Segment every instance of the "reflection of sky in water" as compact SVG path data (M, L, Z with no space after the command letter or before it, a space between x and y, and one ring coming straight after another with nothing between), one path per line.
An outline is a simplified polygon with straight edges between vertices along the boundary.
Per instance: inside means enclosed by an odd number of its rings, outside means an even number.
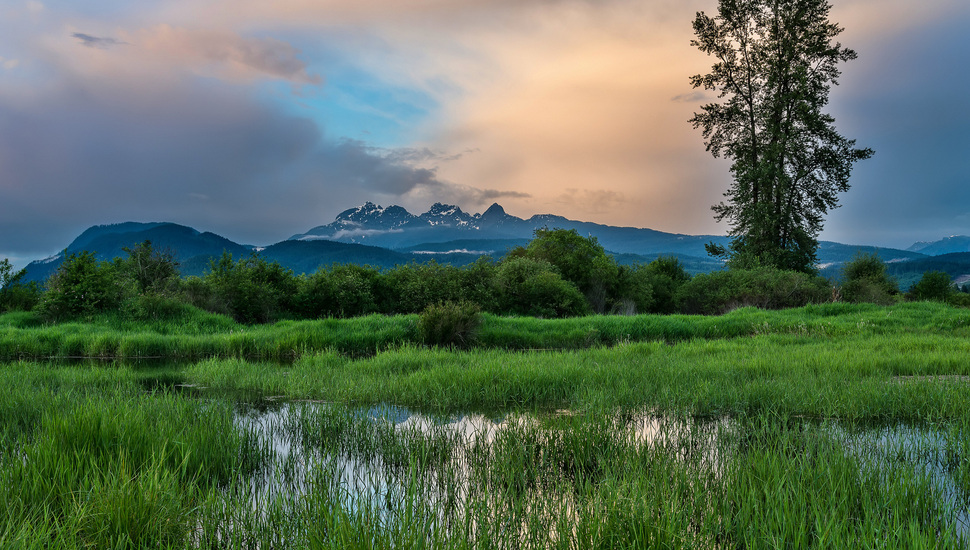
M943 431L929 427L918 427L904 424L873 427L855 427L845 424L835 423L830 432L843 446L848 455L856 458L866 467L871 467L880 472L884 479L897 474L901 468L911 468L916 475L928 481L937 493L943 496L945 504L953 507L957 533L963 536L970 536L970 509L967 505L968 495L964 495L952 473L946 435Z
M388 463L383 455L360 456L357 452L333 452L300 443L300 415L320 412L334 405L308 402L267 402L255 406L238 408L237 425L256 434L272 458L264 469L249 479L245 488L256 511L275 499L300 499L316 482L336 491L347 510L353 511L376 502L387 502L386 510L398 505L411 480L405 479L409 467ZM378 426L392 425L396 434L405 437L444 437L455 444L445 469L433 468L421 482L424 496L434 508L440 497L464 500L469 490L471 467L466 453L476 444L492 445L502 430L515 427L555 425L555 417L573 413L560 411L546 415L516 414L493 416L470 414L435 416L416 413L404 407L382 405L349 411L355 420L370 419ZM885 480L905 469L927 480L954 510L957 532L965 536L970 533L970 515L965 504L966 499L949 469L945 434L937 430L904 425L862 428L829 421L819 428L842 445L848 455L859 459L863 468L874 467ZM735 452L741 425L729 418L697 419L640 414L618 417L615 421L617 441L639 445L647 445L666 450L679 459L708 468L719 478ZM449 484L448 495L437 495L434 488L438 482ZM563 506L575 513L568 501Z

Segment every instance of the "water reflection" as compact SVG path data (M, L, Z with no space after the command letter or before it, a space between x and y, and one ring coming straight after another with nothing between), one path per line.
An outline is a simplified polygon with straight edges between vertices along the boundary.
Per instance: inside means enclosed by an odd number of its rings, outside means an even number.
M902 424L886 425L856 425L835 422L829 426L829 433L841 442L846 454L857 459L866 467L875 471L885 479L897 475L904 469L927 481L952 511L956 532L963 537L970 537L970 498L961 487L957 478L960 458L955 449L951 448L953 440L943 428L928 426L918 426Z
M618 456L627 461L643 461L645 470L665 460L687 465L689 483L707 487L719 484L740 455L749 449L752 426L727 417L708 419L628 412L601 417L568 411L490 415L474 413L445 416L426 414L391 405L352 409L338 404L248 398L237 405L237 427L258 441L266 457L263 467L232 489L249 501L251 510L258 515L279 502L319 501L321 494L350 515L360 514L377 526L401 521L409 509L435 514L434 525L458 526L470 533L488 532L481 522L506 523L501 527L549 541L565 536L575 539L575 526L593 503L578 496L577 489L609 479ZM934 491L952 511L953 530L966 537L968 530L967 496L954 475L955 453L945 432L931 426L858 426L847 423L795 419L795 431L831 439L863 466L888 479L904 468L930 480ZM520 519L529 516L567 519L546 522L541 529ZM507 513L510 495L525 502L519 512ZM496 468L490 464L498 459L507 463ZM536 529L560 530L536 534Z

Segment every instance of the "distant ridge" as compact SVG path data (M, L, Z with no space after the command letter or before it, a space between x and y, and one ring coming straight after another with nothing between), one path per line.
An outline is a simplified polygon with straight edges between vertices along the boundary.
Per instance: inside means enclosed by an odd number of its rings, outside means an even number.
M954 253L970 252L970 236L954 235L937 241L927 242L916 242L906 250L932 256Z
M254 253L300 273L309 273L336 263L352 263L382 268L414 262L434 261L464 266L483 255L500 258L512 248L527 245L538 227L572 229L585 236L593 236L622 264L650 262L660 256L677 256L692 273L717 270L723 264L707 255L704 245L709 242L727 244L730 238L723 236L674 234L643 228L619 227L572 220L554 214L541 214L525 219L508 214L497 202L480 214L471 214L454 205L434 203L425 214L415 215L396 205L385 207L368 202L363 205L342 211L330 224L316 226L281 242L264 247L240 244L219 235L168 222L130 222L94 226L84 231L65 248L65 252L93 251L99 259L108 260L125 254L123 249L148 240L158 249L171 251L180 262L183 275L202 275L211 261L227 251L236 258ZM914 270L922 266L939 265L954 276L970 275L970 254L957 254L938 262L930 261L927 252L944 245L958 247L970 237L951 237L935 243L916 243L920 251L852 245L823 241L819 243L818 258L823 274L838 278L842 265L859 252L874 253L893 266L891 271L903 281L917 276ZM64 252L48 258L27 265L27 280L45 280L64 260Z
M118 224L94 226L85 231L67 246L64 251L52 257L30 263L27 267L27 280L44 280L57 269L64 259L65 255L82 251L93 252L99 260L108 260L125 255L124 248L129 248L147 240L152 242L154 249L171 252L179 262L190 264L195 257L219 256L224 251L237 255L247 254L254 250L254 246L242 245L210 232L200 232L192 228L174 223L160 222L150 223L127 222Z
M726 245L728 237L707 235L697 236L666 233L650 229L626 227L617 227L572 220L552 214L541 214L525 219L508 214L501 205L494 203L481 214L468 214L455 205L436 203L426 212L416 216L399 206L383 207L370 202L363 205L340 213L333 222L311 228L303 233L293 235L289 240L331 240L350 243L366 244L394 249L411 248L417 245L452 241L494 239L502 240L531 239L536 229L545 227L577 230L581 235L594 235L605 248L618 253L649 254L656 252L706 257L705 244L712 241Z

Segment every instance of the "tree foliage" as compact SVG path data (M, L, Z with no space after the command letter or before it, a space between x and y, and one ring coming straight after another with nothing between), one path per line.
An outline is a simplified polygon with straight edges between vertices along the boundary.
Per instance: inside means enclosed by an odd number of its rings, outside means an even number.
M122 249L129 255L126 259L120 261L119 268L120 274L132 284L136 293L141 294L163 294L172 290L177 284L180 277L179 263L171 251L161 251L153 248L151 241L147 240L131 248L126 247Z
M713 207L717 220L731 223L731 259L750 263L744 256L756 257L762 265L812 272L816 258L817 238L827 211L838 206L838 194L848 190L851 165L874 154L872 150L856 148L855 143L836 132L833 117L823 112L832 85L836 85L841 72L838 64L857 58L857 54L834 40L844 29L828 20L831 5L825 0L720 0L716 17L698 11L693 25L696 38L691 44L717 60L708 74L691 76L692 87L718 91L718 101L703 105L689 122L702 130L708 152L731 160L732 183L725 195L727 200Z
M583 237L575 230L539 228L535 230L533 239L524 249L512 250L510 257L522 256L536 260L547 262L553 266L563 279L574 284L587 299L595 312L602 313L609 307L610 297L615 293L619 270L615 261L605 250L595 237Z
M298 282L292 271L275 262L270 263L254 254L248 257L234 261L231 253L225 252L218 261L212 260L204 280L211 289L211 293L219 307L216 311L232 315L237 321L245 323L264 323L273 321L293 310L298 290Z
M957 291L954 287L951 278L947 273L940 271L929 271L924 273L922 277L917 283L912 286L907 294L907 298L911 300L921 301L926 300L948 303L952 301Z
M887 274L886 265L876 254L869 254L859 253L843 267L841 295L845 301L858 303L863 302L883 304L888 304L894 301L893 297L899 293L898 284L895 280Z
M83 251L78 253L71 253L46 282L46 291L38 306L42 314L49 319L57 320L79 316L87 316L115 309L120 305L124 295L124 289L119 280L117 269L112 263L98 261L92 252Z
M36 282L23 282L26 275L26 269L13 270L13 265L5 258L0 261L0 313L12 310L29 310L34 307L39 300L41 295L40 290Z

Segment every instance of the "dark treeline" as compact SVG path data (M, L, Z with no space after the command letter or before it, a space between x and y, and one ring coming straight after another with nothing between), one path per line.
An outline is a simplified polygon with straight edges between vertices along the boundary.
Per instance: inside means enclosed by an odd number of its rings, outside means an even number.
M33 309L52 322L114 311L139 319L167 318L189 305L230 316L242 323L265 323L279 320L417 313L439 303L466 303L488 313L552 318L597 314L671 313L718 314L743 306L778 309L828 301L891 303L902 298L894 280L886 274L886 265L874 255L860 255L844 267L842 280L833 283L821 276L767 267L736 268L691 276L675 257L662 257L648 264L621 266L591 237L583 237L574 230L539 229L528 246L515 248L499 261L486 257L461 268L432 262L407 264L384 270L350 264L333 265L310 274L298 274L255 254L237 259L228 253L213 261L203 276L182 278L173 254L154 249L148 241L125 251L128 257L99 262L91 252L72 253L43 287L21 281L23 272L13 274L6 260L0 266L0 311ZM957 293L946 274L931 272L909 290L905 298L938 300L965 305L969 296Z

